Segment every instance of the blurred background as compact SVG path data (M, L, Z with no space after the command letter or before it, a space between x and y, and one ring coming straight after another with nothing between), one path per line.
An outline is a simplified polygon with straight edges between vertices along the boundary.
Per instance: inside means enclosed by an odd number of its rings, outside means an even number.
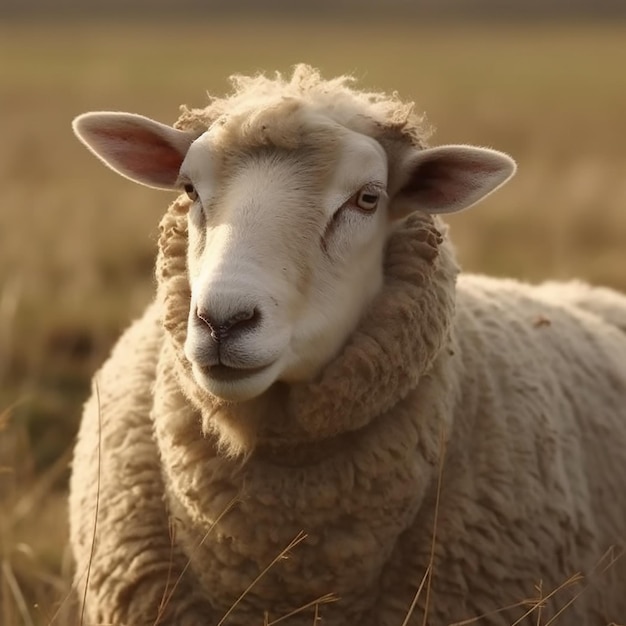
M71 136L72 117L87 110L127 110L173 123L180 104L203 106L207 93L223 94L230 74L289 69L301 60L319 67L325 76L353 73L363 88L397 91L426 113L436 132L431 143L477 143L508 151L519 161L519 173L512 183L479 206L450 220L463 269L530 279L578 277L626 290L626 3L622 0L398 0L224 1L168 0L2 0L0 7L0 625L77 624L68 596L70 566L66 551L66 486L73 439L91 376L123 328L151 299L154 289L152 273L158 222L173 195L136 186L104 168Z

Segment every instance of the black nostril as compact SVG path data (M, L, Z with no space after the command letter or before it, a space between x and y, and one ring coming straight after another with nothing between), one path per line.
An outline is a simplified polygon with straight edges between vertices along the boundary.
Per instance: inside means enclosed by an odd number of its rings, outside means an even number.
M211 314L204 308L198 307L196 311L197 316L209 329L214 340L219 342L234 331L250 330L259 324L261 317L259 310L255 307L244 309L236 313L225 319L221 319Z
M216 331L219 327L219 323L213 318L211 316L205 309L198 307L196 310L196 317L200 320L210 329L212 333Z
M239 325L253 322L253 321L258 315L257 308L242 311L234 315L223 323L222 326L225 330L229 330L233 327Z

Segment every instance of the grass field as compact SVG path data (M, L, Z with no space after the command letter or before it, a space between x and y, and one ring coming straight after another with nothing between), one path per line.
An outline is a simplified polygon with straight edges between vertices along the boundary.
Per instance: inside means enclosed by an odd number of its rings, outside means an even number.
M321 68L325 74L354 73L366 87L398 91L425 112L437 130L432 143L477 143L502 149L517 157L520 169L515 181L480 206L450 220L464 269L530 279L579 277L626 289L626 24L456 25L379 22L220 21L215 22L129 23L0 23L0 623L4 626L48 624L68 587L64 490L70 448L90 376L122 328L150 300L157 224L170 196L133 185L106 170L71 137L71 117L86 110L111 109L139 112L163 121L174 121L179 103L199 106L205 101L204 92L223 93L230 73L280 69L303 60ZM62 611L54 623L71 623Z

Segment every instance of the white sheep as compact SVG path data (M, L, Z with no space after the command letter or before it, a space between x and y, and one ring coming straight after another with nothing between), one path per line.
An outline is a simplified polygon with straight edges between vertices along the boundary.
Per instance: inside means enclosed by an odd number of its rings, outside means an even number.
M504 183L514 173L515 163L501 152L468 146L426 147L421 122L396 96L356 91L347 77L324 81L311 67L298 66L291 78L234 77L234 93L199 110L184 110L175 129L134 114L92 113L78 117L73 128L88 148L118 173L148 186L185 190L162 219L157 266L158 298L125 334L98 375L80 427L71 482L71 541L77 565L76 582L86 593L88 624L205 626L272 623L311 624L318 614L326 625L401 626L424 576L431 578L419 596L409 623L440 626L486 614L478 623L509 625L530 609L522 601L550 592L580 571L583 578L557 592L540 610L545 623L582 590L557 623L596 626L626 619L626 563L616 558L626 538L626 297L580 284L537 286L460 274L440 215L467 208ZM537 624L536 610L524 623Z

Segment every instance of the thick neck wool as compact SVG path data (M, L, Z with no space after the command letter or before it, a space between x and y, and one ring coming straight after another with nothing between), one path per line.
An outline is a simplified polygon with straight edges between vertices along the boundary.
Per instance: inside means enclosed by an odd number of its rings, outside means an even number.
M414 214L400 224L390 238L386 249L383 288L341 351L313 381L294 385L276 384L262 397L240 405L229 405L200 388L196 383L183 349L186 337L190 298L190 290L186 268L188 202L182 196L170 206L162 221L156 273L166 335L166 350L175 359L178 384L201 415L203 430L217 436L219 445L230 447L231 452L248 454L259 445L277 446L306 444L331 439L362 428L406 397L432 365L448 342L454 311L455 282L458 271L450 245L441 233L442 225L426 214ZM254 426L254 433L238 433L242 442L237 446L228 443L225 431L236 429L238 421L244 432Z

